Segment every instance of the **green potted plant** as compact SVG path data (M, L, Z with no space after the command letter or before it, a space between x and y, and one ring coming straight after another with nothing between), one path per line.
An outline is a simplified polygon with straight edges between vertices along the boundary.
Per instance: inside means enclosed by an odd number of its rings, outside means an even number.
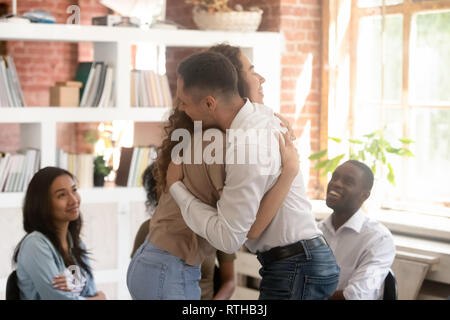
M345 159L349 159L361 161L371 168L375 178L375 184L370 198L374 203L377 202L375 206L379 207L381 205L380 192L384 191L383 185L384 181L388 181L393 186L395 186L395 174L392 166L388 159L389 155L404 157L412 157L413 153L408 148L409 144L413 143L412 139L404 138L397 139L402 145L396 148L385 138L383 130L377 130L365 135L360 139L348 139L349 145L348 153L342 153L330 159L326 157L329 150L325 149L313 154L308 159L317 161L314 169L321 171L320 176L324 176L333 172L340 163ZM343 140L335 137L328 138L340 144ZM384 180L381 174L386 174Z
M348 139L350 146L348 155L350 159L360 161L370 166L375 176L381 167L387 168L387 174L386 178L391 184L395 186L395 175L392 166L387 160L387 154L393 154L391 155L412 157L413 153L407 148L402 146L398 148L394 148L390 142L385 138L383 133L380 129L371 133L364 135L362 139ZM318 160L318 161L314 168L323 172L319 175L322 176L334 171L347 154L343 153L331 159L322 159L329 151L326 149L313 154L308 158L311 160ZM403 144L408 145L414 142L410 139L407 139L400 138L397 140ZM340 138L330 137L328 138L338 143L343 142Z
M106 166L105 160L101 154L94 159L94 186L104 186L105 177L111 172L112 168L111 166Z

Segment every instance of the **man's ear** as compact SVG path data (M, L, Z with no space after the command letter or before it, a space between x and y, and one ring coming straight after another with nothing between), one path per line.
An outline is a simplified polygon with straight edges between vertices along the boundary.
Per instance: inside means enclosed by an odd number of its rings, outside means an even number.
M215 112L217 105L217 101L215 97L208 95L203 99L203 103L204 105L208 110L210 114L213 114Z
M369 198L370 194L370 191L366 191L362 193L361 198L362 196L362 200L363 202L365 201Z

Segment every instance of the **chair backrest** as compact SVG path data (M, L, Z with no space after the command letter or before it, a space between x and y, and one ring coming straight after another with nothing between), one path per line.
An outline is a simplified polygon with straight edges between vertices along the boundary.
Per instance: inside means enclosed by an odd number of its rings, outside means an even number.
M20 290L18 286L17 275L17 274L15 269L8 277L6 287L6 300L20 300Z
M397 283L393 273L390 269L384 281L384 289L383 300L397 300L398 296L397 287Z

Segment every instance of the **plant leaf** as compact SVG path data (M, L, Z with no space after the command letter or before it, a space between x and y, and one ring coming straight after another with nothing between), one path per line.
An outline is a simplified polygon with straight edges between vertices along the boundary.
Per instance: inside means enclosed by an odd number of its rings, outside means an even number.
M341 155L335 157L329 160L329 162L325 168L325 171L328 172L334 172L334 171L339 164L342 159L344 158L345 154L341 154Z
M409 149L405 148L401 148L398 154L398 155L402 156L413 157L414 155Z
M414 141L408 138L399 138L398 140L404 144L407 144L414 143Z
M315 169L317 170L322 168L326 166L330 160L326 159L328 160L324 160L317 163L314 168Z
M386 147L386 152L395 154L399 154L400 150L400 148L398 148L388 147L387 149Z
M350 139L348 140L350 143L357 144L363 144L363 141L355 139Z
M388 181L394 186L395 186L395 178L394 174L393 169L390 163L388 163L389 172L387 176Z
M338 138L334 137L328 137L328 139L332 140L338 143L340 143L342 140Z
M322 150L318 152L311 155L308 159L311 160L318 160L324 156L327 152L327 149L323 149L325 150Z
M365 154L363 150L360 150L358 154L358 158L360 159L357 159L363 162L366 160Z
M363 136L364 137L370 138L374 137L377 133L377 131L370 133Z
M375 176L376 172L376 161L374 161L372 166L371 167L372 171Z

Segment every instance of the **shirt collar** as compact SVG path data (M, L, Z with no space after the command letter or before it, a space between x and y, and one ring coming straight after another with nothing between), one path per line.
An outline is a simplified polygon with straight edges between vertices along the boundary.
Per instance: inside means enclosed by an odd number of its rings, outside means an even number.
M366 217L365 217L364 213L361 209L357 209L359 210L355 213L353 215L345 224L340 227L343 228L349 228L353 230L358 233L360 233Z
M335 230L333 225L332 222L332 215L334 214L329 215L324 221L324 225L326 226L328 230L334 234L338 231L344 228L348 228L353 230L358 233L360 233L366 217L365 217L364 213L361 209L357 209L359 210L355 213L353 215L350 219L337 230Z
M239 129L242 125L248 115L254 112L254 106L247 97L246 99L245 97L246 102L245 103L236 115L233 120L231 124L229 129Z

